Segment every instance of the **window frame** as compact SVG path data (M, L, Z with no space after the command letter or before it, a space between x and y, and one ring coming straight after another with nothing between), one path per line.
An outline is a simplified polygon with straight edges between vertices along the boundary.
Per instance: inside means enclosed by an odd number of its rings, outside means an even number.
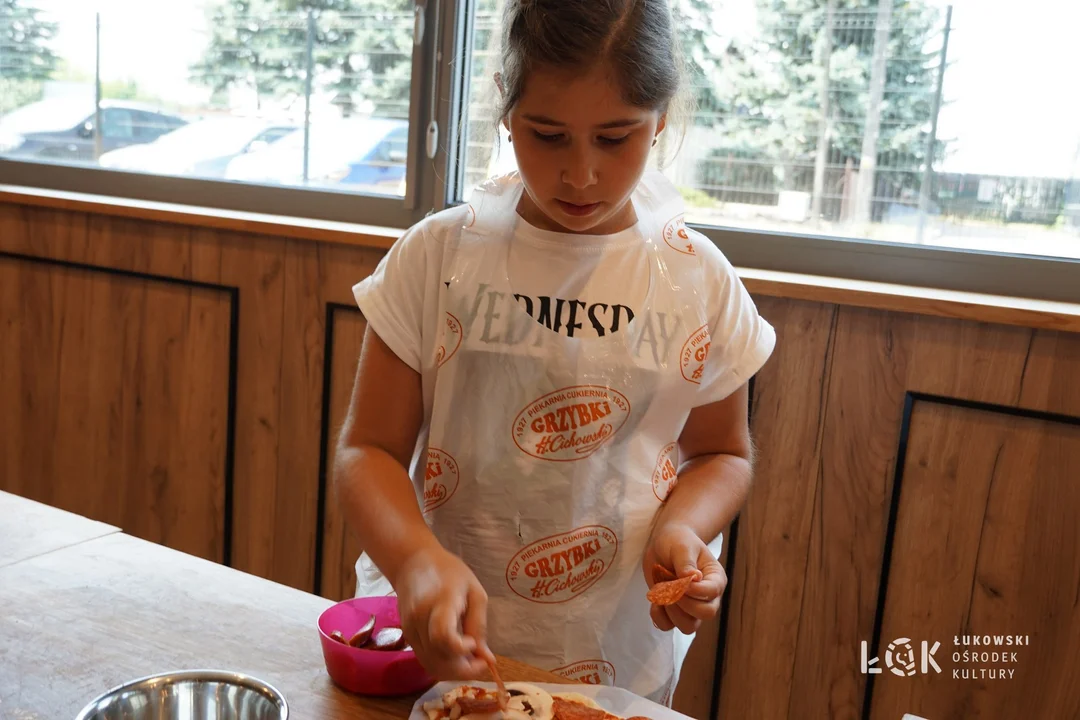
M431 118L430 102L423 102L431 93L433 58L437 57L443 33L429 30L442 28L436 13L448 17L446 5L453 0L414 0L414 8L421 9L425 31L421 42L413 45L410 86L408 156L406 163L406 192L404 198L324 188L305 188L131 172L45 160L23 160L0 157L0 185L8 185L241 212L266 213L282 216L405 229L420 220L443 193L437 189L441 172L440 158L428 159L425 150L425 130Z
M847 238L809 233L799 234L695 224L691 222L689 226L716 244L735 267L977 293L1055 301L1080 304L1080 259L1001 253L987 251ZM468 80L471 75L472 41L476 0L448 0L454 4L454 24L460 28L454 44L446 46L447 56L452 57L459 81L453 88L445 88L456 113L463 113L468 106ZM446 170L441 208L457 205L465 153L463 137L450 147L453 153ZM463 128L459 135L464 136L465 114L458 114L454 124Z
M458 204L464 174L458 171L465 156L466 126L476 0L414 0L422 10L425 30L421 43L413 47L410 93L408 157L406 167L406 194L404 198L322 189L312 189L179 177L143 174L41 161L25 161L0 158L0 184L264 214L271 207L276 215L406 229L429 214ZM734 266L747 268L1074 303L1080 304L1080 260L815 235L690 224L717 245ZM435 121L439 140L434 159L426 156L428 126Z

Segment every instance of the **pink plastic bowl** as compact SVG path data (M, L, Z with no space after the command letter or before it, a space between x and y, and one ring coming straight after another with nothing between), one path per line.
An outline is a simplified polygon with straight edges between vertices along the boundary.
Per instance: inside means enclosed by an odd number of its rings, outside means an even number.
M375 633L385 627L401 625L396 597L368 597L350 599L334 605L323 612L318 621L321 644L327 672L336 684L346 690L357 694L386 697L414 694L430 687L435 683L427 674L412 651L384 651L354 648L334 640L330 634L337 629L348 639L364 625L373 613L376 618Z

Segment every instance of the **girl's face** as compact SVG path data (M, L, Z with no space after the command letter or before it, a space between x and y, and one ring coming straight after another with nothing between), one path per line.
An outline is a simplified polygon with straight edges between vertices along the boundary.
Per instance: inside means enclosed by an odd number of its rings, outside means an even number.
M509 115L506 124L511 136L519 172L526 190L517 211L526 221L543 229L582 234L609 234L630 228L637 221L630 198L644 171L655 136L664 128L665 119L660 113L626 104L610 74L602 67L581 75L537 68L528 75L521 98Z

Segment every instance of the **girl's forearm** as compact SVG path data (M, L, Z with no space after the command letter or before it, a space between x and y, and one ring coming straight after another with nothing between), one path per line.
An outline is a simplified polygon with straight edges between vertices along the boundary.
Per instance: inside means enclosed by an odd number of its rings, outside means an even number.
M398 571L408 559L419 552L439 544L427 525L418 504L411 479L400 463L385 451L372 446L346 447L339 448L335 466L335 483L339 500L348 525L357 535L363 549L395 588Z
M746 458L725 454L714 454L697 457L686 463L680 470L677 483L655 521L657 527L676 524L687 526L706 542L710 542L728 527L741 509L748 496L752 477L752 464Z

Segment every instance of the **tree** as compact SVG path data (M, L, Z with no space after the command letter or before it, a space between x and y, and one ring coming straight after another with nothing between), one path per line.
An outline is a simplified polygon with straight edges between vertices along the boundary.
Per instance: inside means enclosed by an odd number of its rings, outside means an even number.
M49 45L57 33L58 24L43 20L41 10L23 0L0 0L0 115L40 98L43 83L51 77L57 66L58 58Z
M407 118L412 64L412 0L282 0L283 8L289 12L312 13L315 19L314 62L318 73L325 77L324 87L336 93L334 101L346 116L357 111L361 103L366 102L373 106L373 113L380 116Z
M247 88L254 91L257 108L261 109L265 100L281 94L284 86L295 85L288 82L289 76L296 73L297 50L283 44L279 23L285 20L276 11L276 3L271 0L225 0L209 10L208 24L211 34L210 41L200 61L191 68L192 79L210 88L216 100L220 100L233 88Z
M334 93L334 102L346 116L357 113L366 102L377 115L407 117L412 47L411 23L401 19L411 11L411 0L224 0L211 11L211 38L200 62L191 70L194 79L211 88L218 97L231 88L245 87L254 91L260 108L265 99L304 95L308 66L309 12L312 22L313 92L328 91Z
M686 78L694 108L694 124L710 126L716 124L716 115L721 109L723 104L710 80L719 70L718 53L720 47L713 23L716 7L713 0L674 0L671 5L674 27L685 63Z
M758 0L759 34L754 42L730 46L718 72L711 77L725 112L718 126L728 141L706 165L707 172L718 173L726 158L735 158L735 165L751 163L771 176L749 190L770 193L779 188L812 190L823 116L822 85L825 80L824 51L828 47L828 126L826 156L830 164L826 185L834 188L842 181L845 162L857 167L863 158L864 140L880 171L869 170L878 196L917 193L927 146L926 127L931 116L937 57L929 42L940 30L940 14L924 0L894 0L886 49L879 44L877 58L885 60L881 103L872 102L871 88L879 10L878 1L836 0L832 28L825 32L828 0ZM730 176L708 180L711 184L732 187ZM828 212L835 217L839 211L839 202L833 201Z

